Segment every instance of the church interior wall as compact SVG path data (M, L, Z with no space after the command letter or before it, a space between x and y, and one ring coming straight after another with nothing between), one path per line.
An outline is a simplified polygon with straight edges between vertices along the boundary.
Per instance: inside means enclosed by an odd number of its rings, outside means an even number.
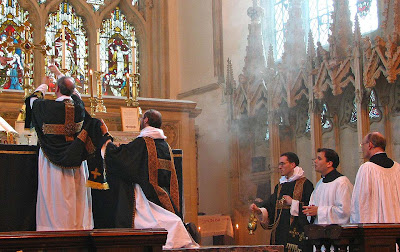
M349 178L350 181L354 184L356 174L358 170L359 166L359 156L360 154L359 145L356 132L352 127L346 127L340 130L340 146L341 150L340 159L341 173Z
M189 99L197 102L198 106L202 108L202 113L196 119L196 124L198 127L197 139L198 153L199 153L198 160L199 206L199 212L207 214L231 214L231 199L229 183L230 183L229 150L230 133L228 129L227 120L222 116L228 113L225 106L221 106L223 89L218 88L204 94L192 96Z
M181 80L181 88L180 92L186 92L191 90L197 88L217 82L214 75L213 58L213 40L212 17L212 1L205 1L188 0L184 1L178 1L178 19L179 33L177 37L179 45L179 58L180 64L179 73Z

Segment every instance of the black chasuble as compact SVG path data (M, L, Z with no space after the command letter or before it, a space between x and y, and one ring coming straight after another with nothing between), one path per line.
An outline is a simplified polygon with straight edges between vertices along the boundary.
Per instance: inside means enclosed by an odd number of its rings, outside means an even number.
M270 196L268 200L264 201L261 206L268 210L269 225L272 225L275 221L279 219L279 223L278 223L274 234L271 235L271 244L284 245L285 247L285 251L301 251L310 251L306 249L313 249L307 242L304 232L304 226L309 224L307 216L302 213L302 206L308 205L313 189L313 185L309 180L304 178L302 188L298 188L295 190L302 190L300 196L302 198L296 199L300 201L299 208L299 216L292 216L290 212L290 206L278 203L280 199L282 199L283 195L287 195L295 199L294 194L296 182L300 182L301 178L291 182L282 183L279 191L279 184L275 185L274 193Z
M83 160L88 160L88 165L90 172L88 186L97 189L107 189L108 187L103 171L103 165L100 153L101 143L103 136L107 131L103 121L91 117L85 109L83 101L76 95L71 96L72 100L66 99L63 101L59 101L43 99L41 91L37 91L25 100L26 110L25 128L34 127L38 137L38 144L49 161L59 167L67 169L74 169L80 167ZM30 102L31 97L37 97L33 104L31 109ZM93 176L94 173L101 175L97 176Z
M175 170L171 156L171 150L167 142L163 139L153 139L146 137L139 137L129 143L117 146L112 143L107 145L105 157L107 179L110 189L106 191L97 191L93 194L93 210L95 222L95 228L129 228L134 227L135 202L134 185L139 184L148 200L174 213L182 218L181 212L179 208L179 195L177 179Z

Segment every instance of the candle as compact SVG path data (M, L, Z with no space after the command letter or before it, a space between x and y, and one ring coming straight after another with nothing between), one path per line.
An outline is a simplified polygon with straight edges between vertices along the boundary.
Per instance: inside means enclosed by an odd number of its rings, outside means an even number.
M137 84L136 80L136 77L134 76L132 87L132 96L135 101L137 98L137 96L136 89L137 91L136 87L137 89L136 84Z
M89 85L91 98L95 97L94 96L93 80L93 72L91 68L89 71Z
M135 37L135 32L136 31L132 30L132 48L131 46L132 54L132 74L136 74L136 54Z
M100 29L97 29L97 34L96 45L96 49L97 65L97 71L100 71L100 63L101 65L100 60Z
M129 73L127 73L126 76L126 81L127 93L127 97L129 100L130 96L130 84Z
M61 30L62 32L62 41L61 39L62 47L62 69L66 69L66 46L65 33L65 29L63 25Z

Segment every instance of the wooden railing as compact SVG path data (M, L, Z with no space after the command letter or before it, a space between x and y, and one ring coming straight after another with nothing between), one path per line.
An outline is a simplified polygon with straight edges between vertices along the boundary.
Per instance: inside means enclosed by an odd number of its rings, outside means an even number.
M336 251L356 251L369 252L396 251L396 242L399 243L400 239L400 224L352 224L350 225L310 225L305 227L305 233L308 237L311 243L316 247L316 251L321 251L321 247L325 245L325 248L334 247Z
M38 231L10 232L0 233L0 251L65 251L69 252L76 251L108 251L112 252L117 251L144 252L162 252L162 246L166 243L167 231L163 229L138 230L134 229L113 229L107 230L102 230L56 231L48 231L50 232Z

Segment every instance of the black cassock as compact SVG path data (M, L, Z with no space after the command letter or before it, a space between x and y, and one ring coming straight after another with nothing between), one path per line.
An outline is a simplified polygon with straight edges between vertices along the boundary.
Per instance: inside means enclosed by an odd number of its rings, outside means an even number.
M177 183L175 170L165 167L170 162L173 168L173 162L171 162L171 154L169 146L164 139L154 139L139 137L129 143L118 146L111 143L107 145L105 157L107 180L110 189L105 191L92 190L93 200L93 211L95 223L95 228L133 228L134 210L135 199L134 192L134 185L139 184L148 200L176 214L181 218L181 213L179 208L179 204L176 200L179 196L179 191L177 191ZM156 161L149 159L149 142L151 146L152 140L154 144L150 149L156 151L153 155L156 156ZM161 167L149 169L149 160L152 162L159 162ZM166 201L173 205L169 210L166 205ZM171 180L176 182L171 184Z
M284 245L286 251L296 251L296 245L303 251L308 251L312 248L305 239L304 232L304 226L309 224L307 217L302 213L302 209L299 209L299 216L291 216L289 206L279 207L279 202L277 208L277 200L282 199L282 195L287 195L293 198L296 181L300 180L299 178L298 180L281 184L281 188L279 193L279 197L277 197L279 184L275 185L274 193L270 196L268 200L264 201L261 206L267 209L268 213L269 223L271 226L280 215L280 220L275 232L275 241L273 235L271 235L271 244ZM313 184L306 178L303 184L299 208L308 205L313 189Z

